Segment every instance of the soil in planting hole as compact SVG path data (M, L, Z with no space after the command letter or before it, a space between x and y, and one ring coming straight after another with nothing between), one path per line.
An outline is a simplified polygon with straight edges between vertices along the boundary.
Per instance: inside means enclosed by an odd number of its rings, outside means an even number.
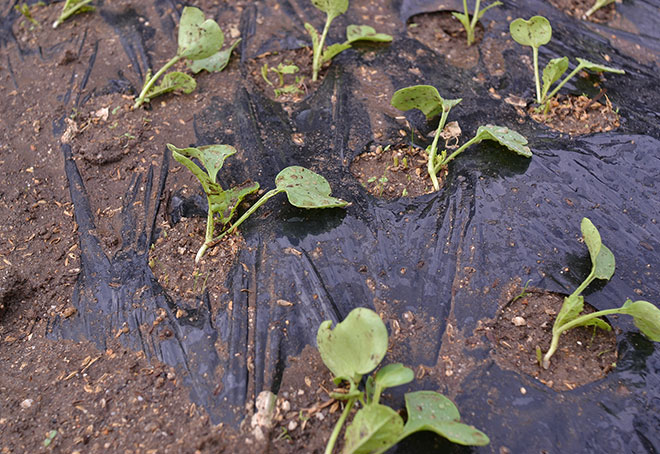
M583 16L592 6L597 0L549 0L549 3L566 14L579 19L583 19L598 23L607 23L613 20L616 14L615 2L601 8L588 17Z
M451 15L451 12L439 12L437 13L427 13L414 16L410 19L407 29L408 33L412 38L416 39L440 55L444 56L448 63L456 67L466 69L474 67L479 62L479 51L478 46L482 39L484 34L483 26L478 22L475 32L475 41L471 46L467 46L467 35L460 21Z
M379 145L372 145L369 151L361 154L354 159L350 168L352 174L372 195L384 199L393 199L401 197L414 197L433 192L433 186L427 171L428 155L424 150L403 144L393 147L383 147ZM441 185L447 172L446 168L437 173L438 179Z
M580 135L601 132L611 131L620 125L618 114L614 111L609 99L605 98L605 104L601 104L596 97L590 99L585 96L569 96L551 99L548 113L538 112L535 106L529 108L528 113L534 120L560 132L575 135Z
M329 64L327 63L322 67L317 81L312 81L313 70L312 72L313 54L312 49L307 47L298 49L270 52L260 55L249 61L247 65L248 75L252 83L269 98L278 102L300 102L316 91L323 81L324 74Z
M563 295L540 291L527 291L525 296L511 301L501 310L494 323L494 356L497 363L503 368L530 375L549 387L559 391L571 390L604 377L615 365L617 358L616 333L592 327L580 327L564 332L561 336L558 349L551 359L549 369L542 368L537 361L536 346L545 354L551 344L553 323L563 303ZM585 303L585 313L596 312L593 307Z

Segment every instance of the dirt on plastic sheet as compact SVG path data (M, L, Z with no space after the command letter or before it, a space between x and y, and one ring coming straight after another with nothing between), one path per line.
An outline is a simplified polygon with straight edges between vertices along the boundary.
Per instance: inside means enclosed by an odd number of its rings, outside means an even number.
M585 14L596 2L596 0L548 0L551 4L569 16L579 19L584 19L598 23L607 23L613 20L616 15L616 4L621 1L614 2L599 9L587 18Z
M600 103L596 97L591 99L583 95L579 96L567 95L553 98L549 102L550 106L547 113L534 106L528 109L528 113L534 120L560 132L572 135L580 135L611 131L620 126L619 116L614 110L610 101L606 98L604 103Z
M494 358L501 367L530 375L549 387L559 391L571 390L603 378L616 366L617 356L617 343L615 331L608 331L594 327L580 327L566 331L561 335L558 349L551 359L549 368L545 369L539 364L536 351L538 346L544 355L551 343L553 323L564 301L564 295L534 290L527 290L522 297L512 300L503 307L494 323ZM585 302L584 314L595 312L594 307Z

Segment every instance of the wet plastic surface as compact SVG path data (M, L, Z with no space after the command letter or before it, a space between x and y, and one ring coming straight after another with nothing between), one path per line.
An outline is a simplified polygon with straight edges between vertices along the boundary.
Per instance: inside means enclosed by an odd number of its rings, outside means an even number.
M346 52L336 59L319 91L289 112L237 80L235 100L214 98L209 109L194 116L198 144L229 143L240 149L252 167L234 170L236 180L250 175L267 189L280 169L290 165L310 166L327 177L337 196L353 202L347 210L300 211L277 199L269 216L247 221L241 228L247 243L229 277L224 303L232 302L232 311L212 315L206 294L192 320L173 316L180 302L163 292L146 263L160 194L166 182L167 152L157 183L151 173L144 180L159 190L141 207L151 214L142 225L136 225L133 202L140 179L129 188L124 211L125 241L120 253L108 258L94 234L93 211L68 145L62 145L80 239L81 272L71 301L81 315L54 323L53 336L90 339L101 346L125 324L130 330L121 338L126 345L185 369L193 398L208 410L213 420L238 426L246 406L263 388L277 391L287 359L315 342L316 330L323 319L341 320L352 308L384 301L398 317L407 311L440 321L435 339L425 339L424 353L409 357L408 366L437 364L446 317L454 316L458 329L470 334L479 319L493 318L498 310L500 288L516 278L533 279L534 286L560 292L576 286L587 272L588 254L576 248L580 218L589 216L617 258L617 273L606 286L592 286L588 301L599 309L613 308L631 296L660 304L660 193L660 139L657 67L640 64L614 49L600 33L610 33L606 26L580 23L542 2L512 2L487 14L488 34L495 37L509 29L506 17L548 16L555 32L551 44L541 49L541 62L565 54L601 61L603 53L611 57L610 65L626 69L627 76L607 77L608 96L620 110L623 125L614 132L575 138L561 136L530 121L520 126L514 108L487 95L491 85L499 92L531 97L533 86L531 71L517 58L526 51L516 48L504 52L508 73L479 84L473 80L475 72L455 69L436 56L415 61L423 77L407 71L410 56L423 46L401 33L366 64L358 52ZM465 353L485 360L486 366L473 371L462 384L455 400L463 416L490 436L492 444L473 452L498 452L502 446L513 452L660 452L660 347L641 337L628 319L620 318L618 366L606 379L570 392L557 393L530 378L499 369L482 348ZM510 126L527 136L535 156L529 161L483 143L451 164L447 184L441 193L391 202L376 200L354 180L348 169L351 159L373 141L367 105L353 93L356 83L350 68L365 64L388 75L395 89L421 82L436 85L444 96L465 99L451 114L468 134L487 121ZM657 56L660 46L656 3L635 1L616 6L618 11L637 25L641 33L624 36ZM101 16L113 25L119 39L139 70L148 59L145 48L151 32L132 17L106 15L100 7ZM243 60L251 56L248 50L292 46L296 40L277 43L259 35L254 9L247 9L243 19ZM165 309L174 337L164 340L140 331L140 325L153 323L157 308ZM401 19L432 9L431 2L404 1L397 5ZM213 129L213 119L222 112L231 113L233 135ZM422 452L426 437L403 443L394 452ZM221 361L214 346L217 339L226 345L228 361ZM108 80L108 89L125 90L127 81ZM212 376L219 365L225 371L221 388ZM291 139L293 131L303 133L306 145L296 145ZM408 116L420 130L427 130L421 115ZM174 33L174 25L165 20L151 24ZM415 388L439 388L442 384L421 382ZM393 138L401 126L389 117ZM278 298L295 303L288 308L276 304ZM566 89L579 92L584 88L569 83ZM352 23L351 9L343 20Z

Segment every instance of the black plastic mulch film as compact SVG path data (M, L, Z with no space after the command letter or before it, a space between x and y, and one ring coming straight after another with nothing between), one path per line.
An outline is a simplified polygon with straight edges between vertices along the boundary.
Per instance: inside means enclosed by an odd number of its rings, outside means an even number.
M581 218L588 215L618 259L615 278L589 295L589 301L599 309L615 308L641 290L643 298L660 305L660 196L660 134L657 66L638 63L607 40L608 27L574 20L545 2L507 1L484 17L488 37L508 32L508 18L546 15L553 25L553 41L541 49L540 62L563 55L601 61L604 54L611 56L610 66L626 69L626 76L607 77L607 94L621 113L621 127L611 132L572 138L551 131L530 121L520 125L513 107L488 95L488 88L532 98L533 76L520 60L521 48L504 52L507 72L480 85L473 80L481 65L467 72L446 64L440 55L415 61L422 74L408 72L409 61L403 57L425 46L394 29L395 40L366 63L357 51L347 51L335 59L319 91L289 112L237 79L234 99L213 98L208 109L194 116L197 144L226 143L235 145L251 164L245 171L267 186L281 168L293 164L311 167L327 177L336 195L353 203L347 210L304 212L281 203L267 217L247 222L240 228L247 242L229 276L223 302L233 301L229 311L212 315L207 293L199 296L206 302L189 318L176 319L177 297L165 294L147 266L149 244L154 235L155 215L137 226L133 203L144 180L158 193L144 201L147 212L158 211L169 163L166 152L162 168L134 181L125 197L123 247L114 257L108 257L95 235L93 212L69 146L62 145L79 234L82 267L72 298L79 315L52 324L54 337L90 339L100 346L126 323L130 331L120 338L129 347L184 369L193 400L207 408L212 420L237 427L256 394L265 389L277 392L287 360L315 341L316 330L323 319L341 320L356 306L372 307L375 299L388 302L390 310L400 317L406 311L440 322L423 350L411 338L407 366L436 365L447 316L452 312L459 330L470 333L480 319L495 317L501 292L483 290L518 278L533 279L534 286L555 291L573 290L586 274L588 256L575 248ZM455 401L465 419L491 436L491 445L481 448L447 447L456 451L497 452L502 445L514 452L660 452L660 348L640 335L627 317L615 321L620 329L617 366L604 380L567 392L557 393L529 377L500 369L489 356L489 347L464 352L483 363L464 380ZM348 171L350 160L374 141L367 111L348 66L365 65L384 74L395 89L419 83L436 85L443 96L464 99L451 115L467 133L488 122L510 126L527 136L535 156L529 161L484 143L452 162L444 190L413 199L379 200L367 193ZM289 33L269 37L259 36L257 9L268 18L268 5L256 2L242 13L242 74L251 48L260 51L304 45L308 40L297 12L317 15L307 0L283 0L279 6L290 15ZM156 26L175 36L176 24L164 18L142 25L131 14L118 16L105 11L102 1L97 12L111 25L137 73L149 59L145 50ZM660 52L659 2L625 1L616 10L639 29L639 33L615 32L653 56ZM403 22L415 14L448 8L437 1L392 1ZM164 309L174 336L164 340L143 334L138 326L153 323L158 308ZM344 25L361 21L352 8L334 24L330 40L339 40ZM2 42L8 42L17 13L7 8L3 14ZM213 130L214 118L232 116L234 134ZM87 101L69 87L61 96L63 106L79 105ZM424 437L395 448L395 452L424 452ZM107 80L108 91L124 90L131 84L124 80ZM413 389L438 389L438 383L413 381ZM228 349L227 359L220 359L214 345L219 339ZM420 129L427 130L422 115L410 114L409 119ZM305 135L303 146L291 142L294 130ZM156 11L182 4L156 0ZM401 126L392 118L387 118L394 138ZM276 304L278 298L296 302L291 308ZM565 90L580 93L584 88L570 83ZM95 61L91 58L87 72L78 76L87 80ZM224 369L221 388L213 373ZM61 135L62 124L54 123L53 132Z

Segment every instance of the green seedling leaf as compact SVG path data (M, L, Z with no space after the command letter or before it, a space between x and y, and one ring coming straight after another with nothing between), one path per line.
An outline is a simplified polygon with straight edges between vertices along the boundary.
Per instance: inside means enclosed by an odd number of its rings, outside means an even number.
M150 89L146 93L145 98L150 99L166 93L178 90L186 94L192 93L196 87L196 82L192 77L184 73L178 72L172 72L166 74L158 85L152 85Z
M452 442L463 445L486 446L490 441L488 436L474 427L461 423L458 409L448 398L438 393L430 391L420 391L406 394L405 398L408 417L400 440L416 432L425 430L434 432L446 438Z
M178 49L177 54L181 57L193 60L205 59L220 51L224 42L224 35L218 24L213 19L205 19L204 13L200 9L193 7L184 7L181 17L178 38Z
M584 69L596 72L610 72L620 74L625 74L625 71L620 69L610 67L594 63L584 59L580 58L576 58L578 61L580 66Z
M89 6L92 0L66 0L62 11L59 17L53 24L53 28L57 28L63 21L72 16L76 14L87 12L94 11L95 8L93 6Z
M57 436L58 432L57 430L53 430L49 431L46 437L43 442L43 446L45 447L49 447L52 442L56 436Z
M323 361L333 374L337 382L344 378L353 383L358 383L363 375L375 369L382 360L387 350L388 337L386 328L380 317L372 310L365 308L356 308L350 312L346 318L332 329L332 321L328 320L323 322L320 326L317 333L317 345Z
M589 219L585 217L581 222L581 229L583 237L589 251L592 263L592 272L595 278L609 280L615 272L615 259L611 251L602 244L601 237L597 229Z
M660 309L654 305L646 301L638 301L632 302L629 298L622 308L621 312L630 315L634 317L634 323L643 334L653 341L660 342Z
M212 190L207 194L210 208L212 212L218 214L219 219L223 225L226 225L233 217L238 206L245 197L259 190L259 183L246 182L236 187L224 191L218 184L212 186Z
M197 147L182 148L178 148L171 144L167 144L168 149L173 153L173 157L180 163L188 168L198 179L202 184L206 192L209 192L211 183L217 183L217 174L224 164L224 161L230 156L234 155L237 151L234 147L227 145L209 145ZM198 159L204 167L205 171L192 161L192 159Z
M349 203L341 199L330 196L331 192L331 187L325 178L308 169L298 166L292 166L284 169L277 176L275 182L278 190L286 192L289 202L293 205L300 208L322 208L343 207Z
M550 60L546 66L543 71L542 80L543 84L542 93L542 99L545 99L546 95L550 88L552 84L558 80L565 72L568 68L568 57L563 57L561 58L557 58Z
M435 87L428 85L416 85L418 86L407 87L396 91L392 97L391 101L391 105L400 110L405 111L412 109L418 109L423 112L428 120L433 118L444 110L448 110L462 101L462 99L443 99Z
M321 58L321 64L329 61L337 55L345 50L350 49L351 45L347 43L338 43L327 47L324 51Z
M308 32L311 38L312 42L313 51L314 55L315 55L320 52L319 48L320 44L320 39L319 35L317 31L311 24L305 22L304 26L305 28Z
M366 25L349 25L346 30L347 43L351 44L358 41L387 42L391 42L393 38L390 35L382 33L377 33L373 27Z
M498 6L502 5L503 3L499 1L496 1L484 8L477 14L477 20L480 20L487 11L492 8Z
M318 9L326 13L331 19L331 20L346 12L348 8L349 4L349 0L311 0L312 4Z
M367 454L379 452L383 452L396 443L403 430L404 424L400 415L395 411L389 407L378 404L369 404L357 412L352 423L346 428L345 439L344 454Z
M390 364L385 366L378 371L375 376L375 383L383 389L402 385L411 382L414 378L414 372L409 368L400 363L393 364Z
M541 46L546 44L550 41L552 34L552 28L548 20L542 16L533 16L529 21L519 18L510 23L510 32L514 40L521 45L530 46L537 49Z
M517 132L503 126L489 125L484 126L480 126L477 131L472 143L478 143L483 140L491 140L496 142L510 150L518 154L528 158L532 157L532 151L526 146L528 142L526 138Z
M469 16L467 14L456 12L451 12L452 16L453 16L460 21L464 28L465 28L466 32L471 28L471 24Z
M195 60L189 62L189 68L196 74L203 70L210 72L220 72L228 65L232 52L241 41L241 37L228 48L220 51L207 58Z

